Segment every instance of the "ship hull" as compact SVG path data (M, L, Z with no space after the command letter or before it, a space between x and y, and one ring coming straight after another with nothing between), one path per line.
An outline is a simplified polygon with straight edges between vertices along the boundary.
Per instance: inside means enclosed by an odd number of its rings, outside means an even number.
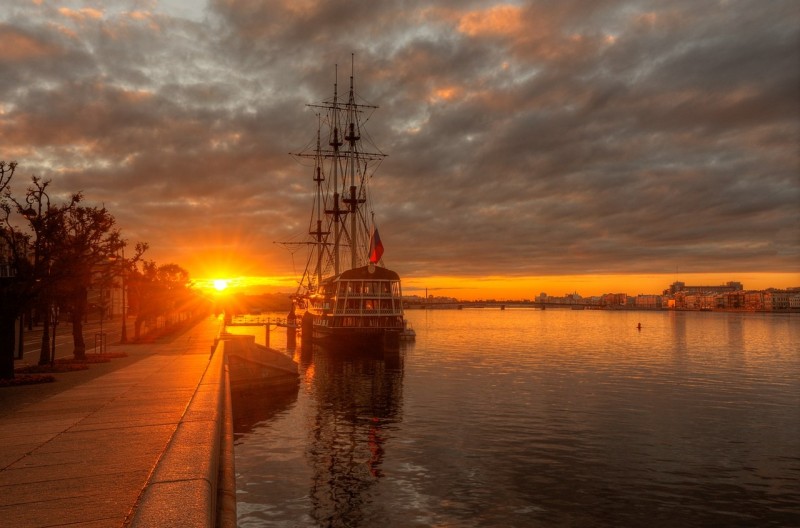
M386 348L394 348L399 346L400 336L400 331L393 329L331 329L316 325L313 329L312 339L314 344L318 344L326 348L350 350L378 350Z

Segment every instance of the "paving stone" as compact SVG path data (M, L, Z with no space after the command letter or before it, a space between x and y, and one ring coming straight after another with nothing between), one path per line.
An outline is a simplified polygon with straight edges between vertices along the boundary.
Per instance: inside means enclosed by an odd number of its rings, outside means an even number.
M209 318L170 344L125 346L125 350L148 346L148 354L135 362L40 400L27 403L0 417L0 526L19 528L61 526L89 528L122 527L139 499L146 495L152 501L147 510L164 518L147 516L156 523L138 526L184 526L169 521L189 509L197 519L210 519L212 504L209 479L217 454L211 456L203 450L216 449L209 433L218 427L212 386L201 386L200 382L209 365L208 351L219 323ZM148 484L174 435L182 442L170 456L172 467L164 473L184 480ZM193 397L198 398L190 416L195 420L178 436L181 422Z

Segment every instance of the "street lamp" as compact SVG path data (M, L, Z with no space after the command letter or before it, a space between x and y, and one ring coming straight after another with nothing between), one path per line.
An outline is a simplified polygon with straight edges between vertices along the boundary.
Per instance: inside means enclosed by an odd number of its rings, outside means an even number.
M121 313L122 317L122 321L120 341L121 345L127 343L126 310L126 287L127 263L124 254L124 246L121 250L122 264L123 266L121 275L122 299L122 309Z
M120 250L122 253L120 257L114 256L109 259L120 265L119 271L122 293L122 327L120 331L119 340L120 344L124 344L128 342L128 331L126 306L127 300L125 297L125 279L128 274L128 262L125 258L125 249L124 247Z

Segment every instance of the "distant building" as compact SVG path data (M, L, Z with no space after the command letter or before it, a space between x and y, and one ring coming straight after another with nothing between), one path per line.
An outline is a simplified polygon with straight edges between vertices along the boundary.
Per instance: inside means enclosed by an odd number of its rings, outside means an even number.
M789 310L790 306L790 293L787 291L773 290L769 290L764 293L764 310L777 311Z
M722 308L727 309L735 310L736 309L743 309L745 306L745 291L735 291L733 292L727 292L722 295Z
M796 310L800 309L800 293L795 292L791 292L789 299L789 305L790 309L795 310Z
M698 294L721 293L736 291L742 291L743 287L742 283L735 281L730 281L723 285L717 286L707 286L703 285L699 286L688 286L683 282L676 281L666 290L664 290L663 294L673 296L680 292L687 294Z
M662 306L662 296L658 295L644 295L640 294L635 297L634 302L634 307L641 309L660 309Z
M745 309L755 311L759 311L764 309L764 292L760 291L749 291L745 293Z
M617 293L615 294L609 293L607 294L603 294L600 299L600 304L603 306L626 306L628 301L628 296L624 293Z

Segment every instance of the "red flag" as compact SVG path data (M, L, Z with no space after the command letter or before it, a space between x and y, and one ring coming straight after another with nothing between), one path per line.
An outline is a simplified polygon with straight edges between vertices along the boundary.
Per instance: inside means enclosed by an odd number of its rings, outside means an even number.
M380 239L377 229L375 228L372 233L370 241L369 254L369 259L373 264L377 264L379 262L384 251L384 248Z

